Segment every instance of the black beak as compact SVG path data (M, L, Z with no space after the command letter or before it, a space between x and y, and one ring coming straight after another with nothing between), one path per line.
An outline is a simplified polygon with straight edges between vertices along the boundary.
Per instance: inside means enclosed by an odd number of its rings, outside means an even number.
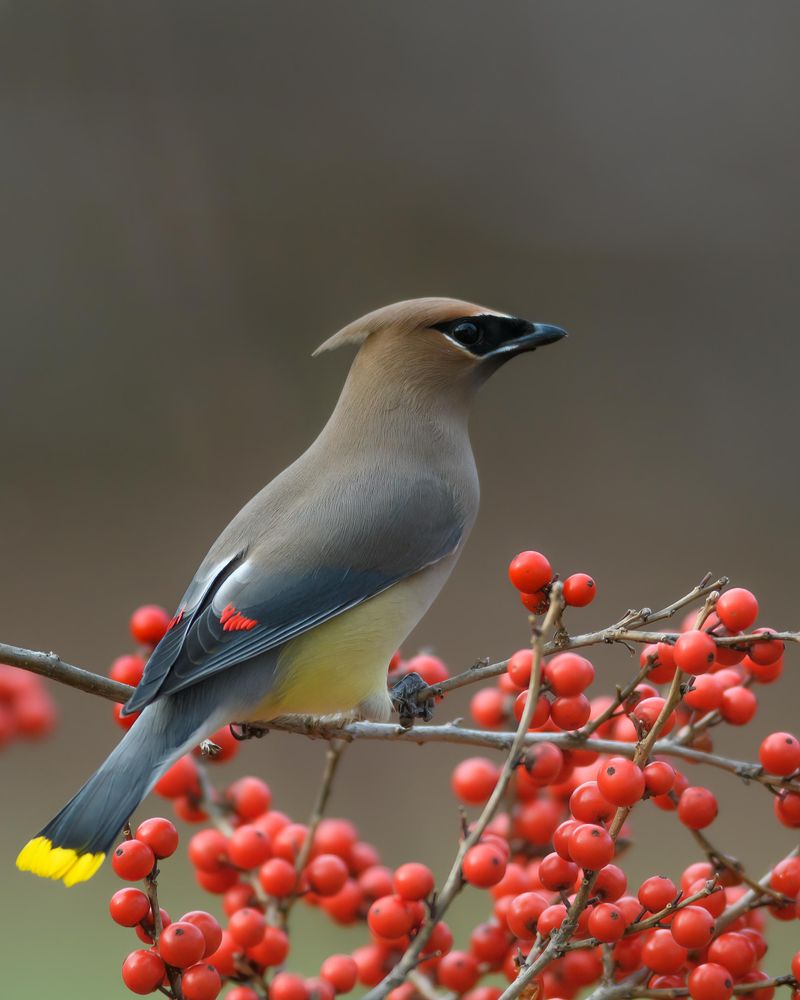
M559 327L547 324L533 323L526 322L524 331L519 335L507 340L492 352L492 356L509 356L533 350L556 342L567 336L566 331Z

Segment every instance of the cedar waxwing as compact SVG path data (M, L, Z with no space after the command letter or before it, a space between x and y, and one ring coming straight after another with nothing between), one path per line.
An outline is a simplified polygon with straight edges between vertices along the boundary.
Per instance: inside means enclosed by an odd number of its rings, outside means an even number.
M129 817L165 770L199 741L224 724L292 715L387 720L393 707L386 676L390 658L430 606L452 570L476 517L479 500L478 479L468 434L468 412L477 388L510 357L559 340L565 332L448 298L422 298L384 307L343 328L314 353L350 344L360 347L332 416L310 448L243 508L212 546L181 601L167 631L149 659L141 681L122 712L142 712L114 751L58 815L18 854L17 867L70 885L91 878Z

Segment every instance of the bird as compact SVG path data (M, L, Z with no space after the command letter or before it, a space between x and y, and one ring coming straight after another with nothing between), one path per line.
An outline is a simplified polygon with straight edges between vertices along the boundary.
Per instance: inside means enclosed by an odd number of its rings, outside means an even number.
M224 724L298 716L314 719L389 719L393 703L386 679L389 660L434 601L461 554L479 507L479 483L468 431L469 409L479 387L512 357L560 340L566 333L560 327L535 323L458 299L431 297L402 301L370 312L326 340L313 355L347 345L358 349L331 417L308 449L245 505L214 542L188 587L122 714L141 713L102 765L67 804L18 854L17 868L72 885L92 878L132 813L161 776L184 753Z

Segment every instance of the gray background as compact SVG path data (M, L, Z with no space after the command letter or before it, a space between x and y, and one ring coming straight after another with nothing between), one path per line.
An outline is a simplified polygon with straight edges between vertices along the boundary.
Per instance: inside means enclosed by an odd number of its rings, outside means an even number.
M506 562L520 547L544 548L562 574L584 569L598 578L599 599L574 619L576 628L603 625L629 606L665 604L711 569L757 590L767 623L796 626L797 346L798 9L796 4L583 2L221 3L4 3L0 11L0 456L0 621L4 640L50 650L97 670L128 648L126 617L134 605L150 600L173 606L213 537L242 503L311 441L334 402L349 361L345 352L311 361L310 351L341 324L385 302L416 295L451 294L570 329L570 340L512 364L487 386L475 411L473 434L483 485L483 512L453 581L406 647L432 646L458 670L480 655L502 656L526 642L526 622L505 579ZM58 689L63 715L58 733L44 745L3 750L0 771L6 807L0 830L4 983L81 1000L124 995L117 970L133 939L105 917L106 898L117 885L108 870L71 892L15 873L13 854L93 769L118 738L105 703ZM456 754L446 749L355 747L349 751L331 809L354 816L392 864L422 853L442 871L452 854L458 819L445 785ZM757 874L794 840L771 819L766 793L722 778L722 815L710 832ZM245 751L227 774L254 769L273 785L277 806L304 818L322 764L323 746L272 736ZM694 852L673 817L643 807L630 879L652 871L649 848L674 876ZM722 736L720 746L751 758L763 731L795 722L796 663L789 657L783 686L765 690L756 726ZM173 915L205 902L178 861L169 866L163 900ZM313 913L290 964L312 974L332 938ZM461 945L484 900L472 892L453 919ZM597 656L602 682L620 678L628 661L622 650ZM440 708L440 719L465 711L457 699Z

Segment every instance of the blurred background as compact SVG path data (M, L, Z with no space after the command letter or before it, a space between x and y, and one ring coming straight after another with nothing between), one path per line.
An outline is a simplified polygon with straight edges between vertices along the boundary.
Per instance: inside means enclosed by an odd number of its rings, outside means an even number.
M527 642L527 621L505 576L508 559L522 547L542 548L560 573L588 571L599 581L596 603L571 617L577 630L603 626L631 606L660 606L688 590L709 569L756 590L767 625L800 627L797 605L797 393L798 337L799 8L792 2L635 3L313 2L12 2L0 6L0 335L3 349L0 370L0 617L2 641L49 650L99 672L131 646L127 615L144 601L173 607L212 540L237 509L313 439L334 403L351 358L344 352L310 360L312 348L349 320L388 301L422 295L454 295L569 329L569 341L511 364L485 388L472 422L484 502L472 540L449 586L404 649L432 648L457 671L482 656L501 658ZM107 917L107 898L118 885L107 865L93 882L70 891L14 871L15 852L85 779L119 738L107 703L59 687L60 727L43 745L16 744L0 754L5 806L0 830L3 990L86 1000L126 995L118 971L132 939ZM349 748L330 813L353 817L391 865L421 854L443 874L455 849L459 818L447 784L458 750L368 745ZM759 877L795 840L774 821L765 791L718 779L722 814L709 833ZM277 807L305 819L322 769L324 745L272 735L246 748L218 780L252 771L270 781ZM643 807L627 866L631 883L658 866L675 877L696 853L674 816ZM782 686L763 689L756 723L720 737L719 747L751 759L764 732L796 724L798 657L789 653ZM353 948L361 935L333 932L312 913L303 915L291 967L312 975L330 946ZM178 859L163 877L163 903L174 915L209 902ZM598 689L621 678L632 664L622 649L597 653ZM486 902L470 890L451 916L460 946ZM770 970L783 972L792 926L774 927ZM440 721L465 713L465 699L452 699L438 709ZM142 806L139 817L166 809L158 802Z

